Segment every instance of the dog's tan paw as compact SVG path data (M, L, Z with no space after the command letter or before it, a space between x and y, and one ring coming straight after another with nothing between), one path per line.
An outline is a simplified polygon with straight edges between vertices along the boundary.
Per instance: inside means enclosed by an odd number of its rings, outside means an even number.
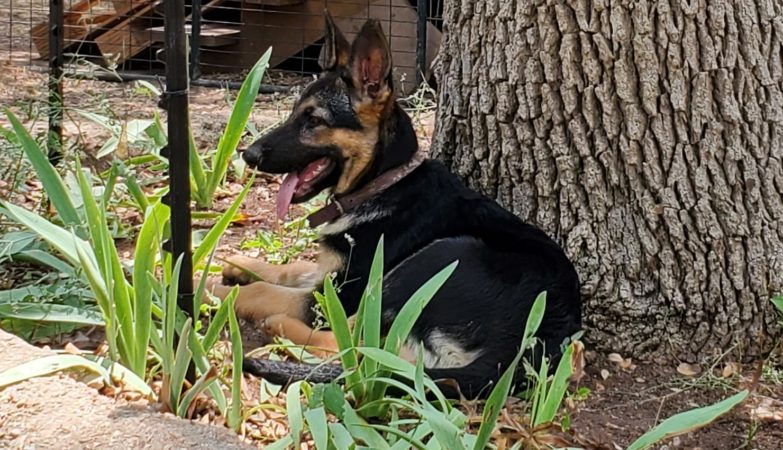
M226 286L220 283L219 280L213 277L208 277L205 282L205 286L201 301L204 303L209 302L211 295L223 300L227 297L231 290L231 286ZM201 282L201 278L195 278L193 284L194 293L197 290Z
M267 336L272 337L278 336L279 337L286 337L286 325L290 320L290 318L284 314L276 314L266 318L261 321L261 329Z
M246 285L262 279L254 273L254 268L259 262L255 260L241 255L236 255L225 259L225 263L222 271L223 285Z

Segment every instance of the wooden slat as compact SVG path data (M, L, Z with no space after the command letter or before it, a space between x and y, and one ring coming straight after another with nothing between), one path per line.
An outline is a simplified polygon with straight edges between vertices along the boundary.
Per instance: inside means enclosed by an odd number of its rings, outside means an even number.
M304 47L314 43L323 37L325 0L307 0L303 4L273 9L259 7L243 9L242 22L242 42L238 49L243 67L251 67L257 58L271 45L274 49L270 63L273 67L301 51ZM406 90L415 89L416 51L416 29L417 13L406 0L328 0L328 8L335 21L350 42L368 17L378 19L389 38L398 79L404 77ZM440 48L441 32L429 23L427 29L427 68ZM236 65L236 55L225 54L224 66Z
M214 24L203 24L201 28L199 38L201 46L208 47L220 47L233 44L239 41L240 30L236 28ZM152 27L147 29L153 42L165 42L164 27L160 26L158 27ZM190 35L191 31L191 24L185 24L186 34Z
M103 57L114 64L118 65L123 63L151 45L152 41L149 35L144 28L134 24L139 20L149 16L152 10L161 0L154 0L141 8L133 12L131 16L121 22L116 26L105 32L96 38L95 41Z
M101 8L101 0L81 0L64 13L64 30L63 34L64 48L83 40L93 32L113 20L116 16L105 7ZM49 20L36 24L31 30L31 38L41 58L47 58L49 50Z

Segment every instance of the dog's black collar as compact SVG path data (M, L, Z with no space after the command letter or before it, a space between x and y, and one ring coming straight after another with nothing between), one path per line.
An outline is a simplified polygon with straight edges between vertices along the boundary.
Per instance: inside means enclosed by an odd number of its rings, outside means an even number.
M335 220L350 211L379 193L389 188L409 174L418 167L424 161L425 157L424 151L420 147L410 161L403 165L385 172L370 182L364 187L353 193L338 197L334 196L327 205L307 217L309 226L313 228Z

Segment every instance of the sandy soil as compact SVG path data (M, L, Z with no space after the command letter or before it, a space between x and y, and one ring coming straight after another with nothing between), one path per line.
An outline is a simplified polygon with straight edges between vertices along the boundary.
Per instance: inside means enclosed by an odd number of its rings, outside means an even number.
M0 449L155 449L248 449L254 447L241 443L237 435L224 428L194 423L166 414L161 414L146 406L104 396L96 390L65 375L58 375L33 379L0 390ZM52 353L28 344L16 337L0 330L0 372L17 365Z

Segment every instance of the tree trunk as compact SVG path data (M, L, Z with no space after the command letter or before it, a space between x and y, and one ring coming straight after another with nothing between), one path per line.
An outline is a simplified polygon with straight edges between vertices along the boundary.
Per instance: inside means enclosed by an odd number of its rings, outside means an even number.
M539 225L562 244L577 267L583 286L586 338L599 348L636 356L666 354L688 359L698 358L737 343L746 356L768 349L777 331L770 296L783 290L783 65L783 3L779 0L548 0L451 0L444 13L445 33L439 64L439 108L433 153L470 184L529 222Z

